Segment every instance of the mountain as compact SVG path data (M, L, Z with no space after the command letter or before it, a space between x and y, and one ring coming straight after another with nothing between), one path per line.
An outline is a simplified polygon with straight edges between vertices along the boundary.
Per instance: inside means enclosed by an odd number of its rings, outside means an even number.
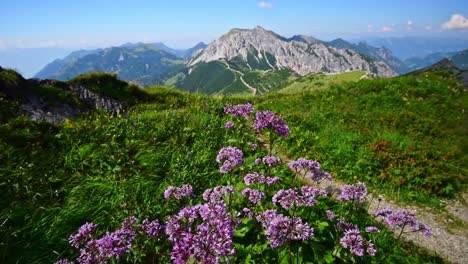
M294 41L303 42L309 44L317 44L323 42L311 36L301 35L294 35L294 36L288 39L288 41Z
M328 47L321 43L308 44L296 41L289 41L273 32L258 26L252 30L246 29L233 29L210 44L200 53L189 61L188 65L192 66L200 62L207 62L219 60L224 60L228 61L233 60L242 61L248 68L265 70L288 68L300 75L319 72L337 73L352 70L362 70L372 72L380 76L395 76L395 72L390 69L385 64L371 60L352 50L341 50Z
M154 46L174 55L182 59L186 60L192 57L193 53L197 51L206 47L207 46L205 43L201 42L198 43L194 46L190 48L186 49L174 49L165 45L165 44L161 42L156 42L158 43L150 43L146 45L154 45ZM145 45L145 43L137 42L139 43L126 43L119 47L134 47L142 45Z
M0 48L0 64L4 67L13 68L20 72L24 76L28 78L32 77L41 69L46 65L56 58L60 58L65 56L74 50L73 49L67 48L45 47L47 48L6 48L4 49Z
M253 29L233 29L194 54L187 64L187 69L171 80L170 84L182 90L210 93L257 93L262 94L282 88L282 84L273 82L281 76L283 83L290 77L307 75L313 73L337 73L349 71L360 70L372 73L377 76L391 77L397 74L383 62L375 60L353 50L345 49L338 49L324 44L315 38L297 35L289 39L283 37L273 32L258 26Z
M447 71L454 75L460 82L464 84L465 89L468 89L468 68L461 69L452 59L455 57L460 61L462 58L465 63L465 67L466 65L467 54L466 50L464 52L456 53L459 54L454 56L451 58L444 58L436 63L432 65L423 68L412 72L409 74L417 74L435 71Z
M468 70L468 49L462 51L456 52L439 52L428 55L424 57L414 57L404 60L404 62L410 70L414 71L431 65L436 63L440 61L445 58L449 58L459 68L464 70Z
M400 74L406 73L411 70L399 59L393 55L392 51L384 47L377 48L370 45L364 42L360 42L356 44L351 43L344 40L340 38L327 42L322 42L326 45L339 49L348 49L356 51L371 57L372 59L376 60L380 60L386 63L391 69Z
M403 60L413 57L423 57L436 52L450 52L458 50L463 50L468 48L468 38L450 38L428 37L391 37L387 38L374 38L354 39L353 42L358 42L363 41L373 46L380 47L386 47L392 51L397 57Z
M35 76L37 78L47 78L61 80L66 80L74 77L80 74L95 71L103 71L116 73L118 77L128 81L132 81L144 86L154 84L162 84L164 80L178 72L183 68L183 60L173 54L163 50L152 44L147 44L137 43L135 44L125 44L120 47L114 47L103 49L87 51L78 51L73 53L61 60L57 60L48 65Z
M102 49L98 49L94 50L81 50L75 51L71 53L62 59L57 59L48 64L34 76L35 78L46 79L54 75L58 72L64 67L68 64L72 63L78 59L87 55L96 53L100 51Z

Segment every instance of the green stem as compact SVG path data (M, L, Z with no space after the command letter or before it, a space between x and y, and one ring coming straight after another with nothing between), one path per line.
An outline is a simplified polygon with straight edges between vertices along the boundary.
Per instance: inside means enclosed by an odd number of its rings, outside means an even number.
M404 227L402 227L400 232L397 238L393 244L391 248L391 249L379 263L380 264L384 262L391 254L394 250L395 247L400 243L400 239L404 231L405 225L402 226Z

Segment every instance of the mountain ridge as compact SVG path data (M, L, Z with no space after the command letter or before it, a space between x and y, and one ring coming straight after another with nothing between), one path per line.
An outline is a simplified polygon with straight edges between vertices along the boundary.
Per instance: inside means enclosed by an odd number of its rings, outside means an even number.
M202 52L193 57L187 64L190 67L200 62L207 62L218 60L231 60L239 56L243 60L249 65L249 55L253 55L253 59L259 61L264 58L270 69L276 69L289 68L300 75L318 72L326 72L330 73L347 71L352 70L363 70L372 72L379 76L391 77L397 75L385 63L369 60L353 50L342 50L327 46L321 42L311 44L294 40L290 40L263 28L259 26L252 29L232 29L228 32L209 44ZM268 54L273 56L274 61L270 61Z

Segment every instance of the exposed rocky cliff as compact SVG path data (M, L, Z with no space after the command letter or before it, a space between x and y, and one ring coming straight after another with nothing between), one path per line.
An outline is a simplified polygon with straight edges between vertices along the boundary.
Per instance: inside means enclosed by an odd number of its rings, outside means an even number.
M119 100L93 91L83 85L53 80L25 79L13 70L4 69L0 68L0 112L1 116L0 121L4 121L11 117L18 115L23 115L33 120L40 121L45 121L56 124L62 122L67 118L75 116L79 114L96 110L102 110L114 115L124 110L126 104Z

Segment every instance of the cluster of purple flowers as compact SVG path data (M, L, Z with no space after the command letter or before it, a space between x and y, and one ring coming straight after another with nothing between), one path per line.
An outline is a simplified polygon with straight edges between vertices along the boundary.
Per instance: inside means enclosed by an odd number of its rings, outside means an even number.
M258 144L253 143L249 142L248 144L252 151L255 151L257 149L258 145Z
M76 234L70 236L69 239L69 244L74 247L78 248L83 244L84 244L91 239L93 238L92 233L97 227L97 225L92 223L85 223L85 224L81 226Z
M343 247L344 248L349 249L351 253L357 256L364 256L365 249L370 256L374 256L377 252L375 248L374 244L369 241L366 241L361 235L359 229L355 228L351 229L349 229L344 232L344 236L340 239L340 243Z
M285 209L288 209L295 205L296 206L313 206L316 202L318 196L326 197L327 195L326 191L315 186L301 186L301 193L294 189L281 189L272 197L272 201L274 204L278 204Z
M257 221L261 223L264 228L266 229L265 234L269 241L272 248L278 247L289 241L300 240L304 241L310 239L314 234L314 230L307 223L303 223L302 219L298 217L287 217L281 214L279 214L274 210L270 209L257 216Z
M267 156L262 158L257 158L255 161L256 165L258 165L263 162L266 165L270 167L274 167L280 164L280 158L273 156Z
M331 221L332 220L333 220L335 216L333 212L330 210L326 210L327 219Z
M262 129L269 129L275 131L277 136L281 136L288 137L289 135L289 128L285 123L284 119L280 116L276 116L273 112L267 110L263 112L257 111L256 114L256 118L254 123L253 128L258 131Z
M222 201L217 202L209 202L205 204L186 207L181 210L178 214L169 218L166 225L166 233L173 246L171 254L171 258L174 263L186 263L190 260L199 263L219 263L223 261L228 261L229 257L233 255L235 251L232 242L235 225L226 209L226 204Z
M216 186L216 187L209 189L205 190L202 196L205 201L215 202L222 201L225 196L229 193L233 193L234 191L234 187L232 186Z
M164 225L163 225L157 220L153 220L151 221L145 218L139 226L139 229L143 231L149 236L154 237L158 237L164 229Z
M193 193L193 188L191 185L187 184L183 185L181 187L169 186L164 193L164 197L165 199L169 199L172 195L176 200L181 200L182 198L191 196Z
M137 233L135 230L134 225L136 221L136 217L132 216L125 219L122 223L120 229L113 232L107 232L102 238L96 239L91 233L96 229L97 225L91 223L87 223L80 227L80 228L76 234L70 236L69 241L70 245L80 250L80 254L77 259L78 263L86 264L103 263L107 263L108 260L114 259L118 259L125 253L130 252L133 240ZM74 263L64 259L63 259L55 263Z
M234 123L230 121L227 121L225 124L225 128L230 129L234 127Z
M416 212L409 210L404 209L395 211L389 207L384 209L376 210L375 215L381 217L384 221L386 223L391 227L397 227L401 228L403 233L404 227L410 227L411 232L421 232L425 237L430 237L432 234L428 226L423 223L416 220Z
M306 173L306 176L310 176L313 181L317 183L320 183L323 179L332 180L332 176L328 173L323 171L321 171L321 165L318 161L308 160L304 158L300 158L295 161L292 161L288 163L289 168L298 172Z
M250 202L251 202L254 204L259 204L262 199L265 195L265 193L259 190L252 189L248 188L246 188L240 193L244 196L247 196Z
M351 201L349 200L355 201L359 203L364 203L366 199L366 196L368 192L367 188L365 184L361 182L357 182L356 186L352 185L346 185L342 186L341 190L341 194L339 195L338 199L342 201Z
M224 112L234 117L241 117L239 116L247 117L251 115L253 111L253 105L249 103L245 104L231 105L229 104L224 107Z
M243 152L239 149L235 147L228 146L220 150L220 151L216 158L217 163L222 165L220 168L220 172L225 174L231 171L236 167L242 164L243 164Z
M279 177L266 177L263 175L257 172L253 173L247 174L244 176L244 183L249 186L256 182L257 182L269 185L268 186L278 181L279 179Z

